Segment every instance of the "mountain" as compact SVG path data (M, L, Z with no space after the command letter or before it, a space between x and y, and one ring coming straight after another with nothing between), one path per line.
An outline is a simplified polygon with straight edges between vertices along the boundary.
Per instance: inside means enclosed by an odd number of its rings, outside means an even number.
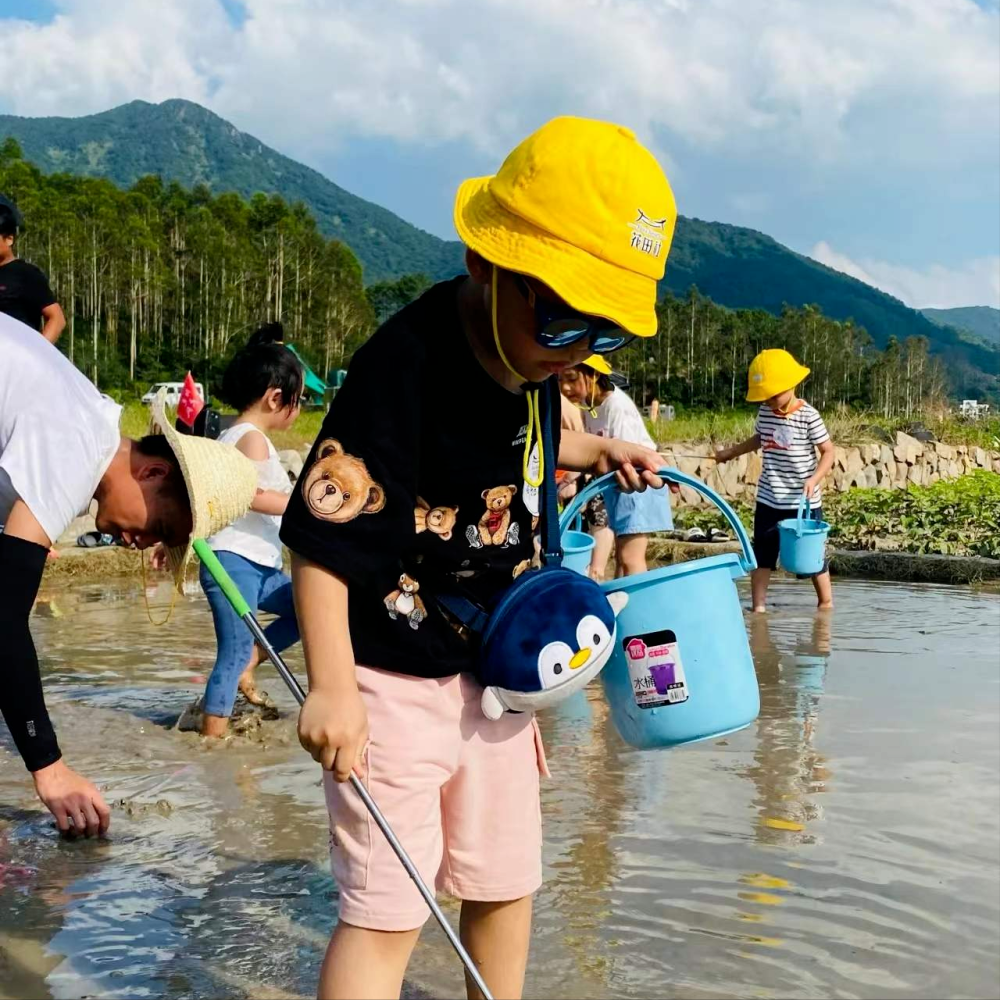
M682 294L693 284L712 300L732 308L759 308L778 313L784 305L817 304L826 315L840 320L852 318L867 330L878 347L884 347L891 336L900 341L913 336L926 336L932 353L941 357L947 366L955 394L996 397L1000 391L1000 345L983 342L950 326L939 325L895 298L867 284L787 248L763 233L729 224L681 218L670 254L663 285L676 294Z
M214 192L235 191L247 197L259 191L281 194L287 201L302 201L310 207L322 232L348 244L363 263L366 280L370 282L409 272L452 275L463 267L459 248L413 226L382 207L352 195L316 171L282 155L198 104L175 98L157 105L138 100L102 113L76 118L28 118L0 115L0 138L11 135L21 144L25 157L46 172L63 171L79 175L106 177L121 186L128 186L144 175L156 174L187 187L206 183Z
M379 206L350 194L316 171L278 153L201 106L182 100L169 100L157 105L138 100L102 113L79 118L27 118L0 115L0 138L11 134L20 142L26 157L44 170L105 177L127 187L143 175L155 173L186 186L204 183L215 191L232 190L247 196L259 191L276 192L291 201L303 201L312 210L322 231L347 243L362 261L367 282L422 271L437 279L461 270L461 244L427 234ZM783 305L817 304L829 317L854 320L865 327L880 348L892 337L924 336L949 367L956 393L975 395L1000 393L1000 349L954 329L954 319L942 326L885 293L788 249L764 234L746 228L682 217L679 222L662 287L683 295L692 284L721 305L779 311Z
M986 306L974 306L943 309L926 308L921 311L930 321L940 326L948 326L971 335L975 338L990 345L1000 346L1000 309Z

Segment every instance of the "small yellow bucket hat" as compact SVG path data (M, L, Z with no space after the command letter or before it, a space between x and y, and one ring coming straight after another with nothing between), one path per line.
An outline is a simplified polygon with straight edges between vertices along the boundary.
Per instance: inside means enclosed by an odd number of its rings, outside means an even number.
M658 162L629 129L612 123L567 116L553 119L520 143L507 157L496 175L465 180L458 189L454 210L455 227L465 244L498 267L535 277L546 284L577 311L607 319L639 337L655 335L657 282L662 278L678 215L672 189Z
M810 369L799 364L789 352L782 349L770 349L760 352L751 363L748 373L748 388L746 399L750 402L761 402L795 387L803 381L810 373Z
M612 368L610 364L604 356L595 354L588 358L582 363L598 373L610 376L612 373Z

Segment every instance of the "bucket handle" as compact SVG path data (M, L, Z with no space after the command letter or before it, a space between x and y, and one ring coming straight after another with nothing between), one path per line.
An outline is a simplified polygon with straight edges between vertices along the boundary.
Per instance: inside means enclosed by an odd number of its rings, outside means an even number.
M657 474L668 481L688 486L705 497L719 509L736 535L742 546L741 560L744 571L749 573L757 568L757 564L750 539L744 526L729 504L714 491L701 481L672 467L663 467ZM594 480L578 493L563 513L560 522L560 532L564 532L590 499L612 487L618 488L615 473L609 473Z
M796 531L797 537L801 538L805 527L805 520L813 520L810 501L808 497L803 493L801 497L798 505L796 521ZM808 511L808 517L805 516Z

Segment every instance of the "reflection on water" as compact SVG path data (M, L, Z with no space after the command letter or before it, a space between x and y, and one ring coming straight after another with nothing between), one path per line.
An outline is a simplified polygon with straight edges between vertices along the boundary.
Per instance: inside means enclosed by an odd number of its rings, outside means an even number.
M1000 597L960 589L840 582L833 614L816 614L808 587L778 580L773 615L747 617L761 689L761 717L745 731L678 751L636 752L619 740L596 687L542 718L554 776L544 791L547 881L538 899L528 995L562 997L864 997L997 996L1000 985L1000 670ZM327 869L325 813L315 767L296 746L292 701L269 671L261 672L285 716L250 739L212 746L168 726L202 686L214 656L210 615L196 595L180 602L169 628L151 629L133 589L86 586L41 595L33 623L64 749L70 761L101 784L115 804L113 835L107 843L61 843L32 797L3 731L0 741L0 996L296 997L313 995L320 957L336 913L336 892ZM412 980L435 996L461 995L460 967L437 929L430 925L413 964Z

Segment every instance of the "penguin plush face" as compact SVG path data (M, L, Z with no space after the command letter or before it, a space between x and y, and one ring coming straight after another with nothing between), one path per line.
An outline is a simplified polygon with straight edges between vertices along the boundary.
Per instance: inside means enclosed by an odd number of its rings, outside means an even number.
M537 666L541 691L551 689L565 682L574 671L586 666L592 659L599 658L610 647L615 630L615 623L613 617L610 623L610 631L607 623L595 614L588 614L581 619L576 628L574 641L568 644L560 638L548 643L538 653Z
M505 711L533 711L561 702L594 678L612 654L616 637L616 616L628 599L623 593L606 594L596 582L564 568L550 568L524 573L495 610L483 638L481 681L484 687L483 710L487 717L498 718Z

